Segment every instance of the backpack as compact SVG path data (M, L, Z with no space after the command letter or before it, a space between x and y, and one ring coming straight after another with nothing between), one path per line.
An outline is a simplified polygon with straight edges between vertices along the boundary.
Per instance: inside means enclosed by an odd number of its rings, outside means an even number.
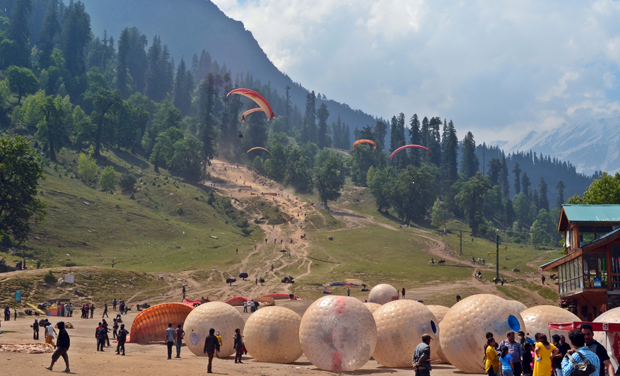
M569 376L589 376L596 372L596 366L591 363L583 354L578 351L577 352L580 356L582 360L581 362L577 363L571 355L567 354L573 365L573 373Z

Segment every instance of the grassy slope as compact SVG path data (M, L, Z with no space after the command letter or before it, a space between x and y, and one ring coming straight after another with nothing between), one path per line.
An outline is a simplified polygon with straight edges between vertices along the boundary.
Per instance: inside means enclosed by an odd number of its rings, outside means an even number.
M119 268L143 271L177 271L185 269L218 268L238 262L241 256L235 257L235 248L250 249L256 240L262 238L261 230L250 224L253 234L245 237L233 219L222 209L218 210L207 203L209 188L188 184L174 179L163 170L156 175L148 163L127 153L107 153L103 164L113 165L118 172L130 171L139 177L139 190L134 194L135 200L120 193L106 194L93 189L74 176L76 154L66 151L58 158L65 166L47 167L48 178L40 185L41 199L49 206L47 218L35 229L28 244L26 255L43 257L45 266L59 266L70 262L80 266L111 266L113 258ZM239 215L234 209L228 208L232 215Z

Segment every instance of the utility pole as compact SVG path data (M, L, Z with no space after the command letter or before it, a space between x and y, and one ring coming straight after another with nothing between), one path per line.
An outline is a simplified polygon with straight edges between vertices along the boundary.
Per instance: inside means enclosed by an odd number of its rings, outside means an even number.
M499 278L499 234L496 234L496 278L500 279Z

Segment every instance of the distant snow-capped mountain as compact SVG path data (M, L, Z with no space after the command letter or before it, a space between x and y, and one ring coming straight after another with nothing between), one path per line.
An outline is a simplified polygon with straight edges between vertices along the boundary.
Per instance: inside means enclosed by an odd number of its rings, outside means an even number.
M578 171L589 175L600 170L612 173L620 171L620 117L616 118L592 120L571 125L565 124L554 129L540 132L533 131L512 141L497 141L492 144L499 146L507 153L530 150L557 158L564 161L568 161L575 165Z

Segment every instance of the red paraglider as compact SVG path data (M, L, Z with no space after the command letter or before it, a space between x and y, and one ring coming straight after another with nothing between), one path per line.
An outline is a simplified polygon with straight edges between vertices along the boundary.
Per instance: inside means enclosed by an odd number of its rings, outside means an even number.
M255 108L253 108L243 113L241 117L241 121L244 122L245 122L245 119L246 115L256 112L261 111L263 111L263 109L259 107Z
M407 145L397 148L390 156L390 160L392 160L392 157L397 153L402 150L410 148L416 148L425 150L430 154L432 155L432 152L427 148L423 146L419 145L415 145L411 144L413 145Z
M242 95L252 100L259 106L261 110L265 112L269 120L275 119L275 115L270 105L264 97L258 93L252 90L240 88L241 89L236 89L227 94L227 97L233 94L237 94ZM244 115L248 114L247 111Z

